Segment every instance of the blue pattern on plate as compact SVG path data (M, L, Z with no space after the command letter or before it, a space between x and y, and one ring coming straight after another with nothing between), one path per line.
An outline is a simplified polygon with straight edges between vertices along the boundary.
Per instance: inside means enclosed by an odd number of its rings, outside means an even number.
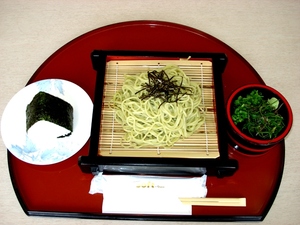
M64 95L63 83L62 80L50 79L52 80L43 80L36 83L37 86L40 91L43 91L49 93L54 89L58 90L60 94Z

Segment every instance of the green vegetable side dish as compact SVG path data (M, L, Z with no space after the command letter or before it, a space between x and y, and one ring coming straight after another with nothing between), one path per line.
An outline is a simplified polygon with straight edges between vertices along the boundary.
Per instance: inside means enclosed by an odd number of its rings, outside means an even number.
M238 126L244 131L246 130L251 136L255 138L266 139L272 139L278 136L285 126L284 122L284 118L278 112L282 104L280 106L277 98L273 97L269 99L265 99L263 95L259 91L255 89L249 94L246 97L240 96L233 102L234 106L234 111L232 117L234 123Z

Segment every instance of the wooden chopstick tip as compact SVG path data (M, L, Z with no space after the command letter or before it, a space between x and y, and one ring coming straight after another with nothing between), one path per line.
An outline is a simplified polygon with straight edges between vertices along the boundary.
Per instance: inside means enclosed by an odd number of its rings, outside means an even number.
M208 197L210 198L179 198L182 203L186 205L209 206L218 206L237 207L246 207L246 198L214 198Z

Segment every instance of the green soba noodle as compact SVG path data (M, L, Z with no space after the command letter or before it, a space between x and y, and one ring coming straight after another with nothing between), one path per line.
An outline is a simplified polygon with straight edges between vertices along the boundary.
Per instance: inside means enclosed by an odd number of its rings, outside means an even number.
M151 97L146 99L142 99L145 90L141 90L144 84L148 82L148 76L146 71L138 75L126 75L122 89L117 91L113 97L111 105L115 112L115 118L117 122L121 124L125 132L120 144L124 146L138 148L143 146L170 147L177 141L188 137L198 130L205 120L205 114L201 100L201 89L198 83L192 82L180 68L174 65L170 65L162 68L168 76L184 87L186 87L190 90L189 94L178 96L177 102L163 102L161 98Z

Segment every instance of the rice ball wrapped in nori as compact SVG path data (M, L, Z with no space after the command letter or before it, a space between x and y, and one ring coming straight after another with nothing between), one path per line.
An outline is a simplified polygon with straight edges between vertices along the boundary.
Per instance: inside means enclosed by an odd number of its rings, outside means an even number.
M40 136L44 134L48 136L54 136L58 138L68 136L72 134L73 128L73 107L67 102L62 99L42 91L35 95L31 102L27 105L26 112L26 130L29 136L35 137Z

